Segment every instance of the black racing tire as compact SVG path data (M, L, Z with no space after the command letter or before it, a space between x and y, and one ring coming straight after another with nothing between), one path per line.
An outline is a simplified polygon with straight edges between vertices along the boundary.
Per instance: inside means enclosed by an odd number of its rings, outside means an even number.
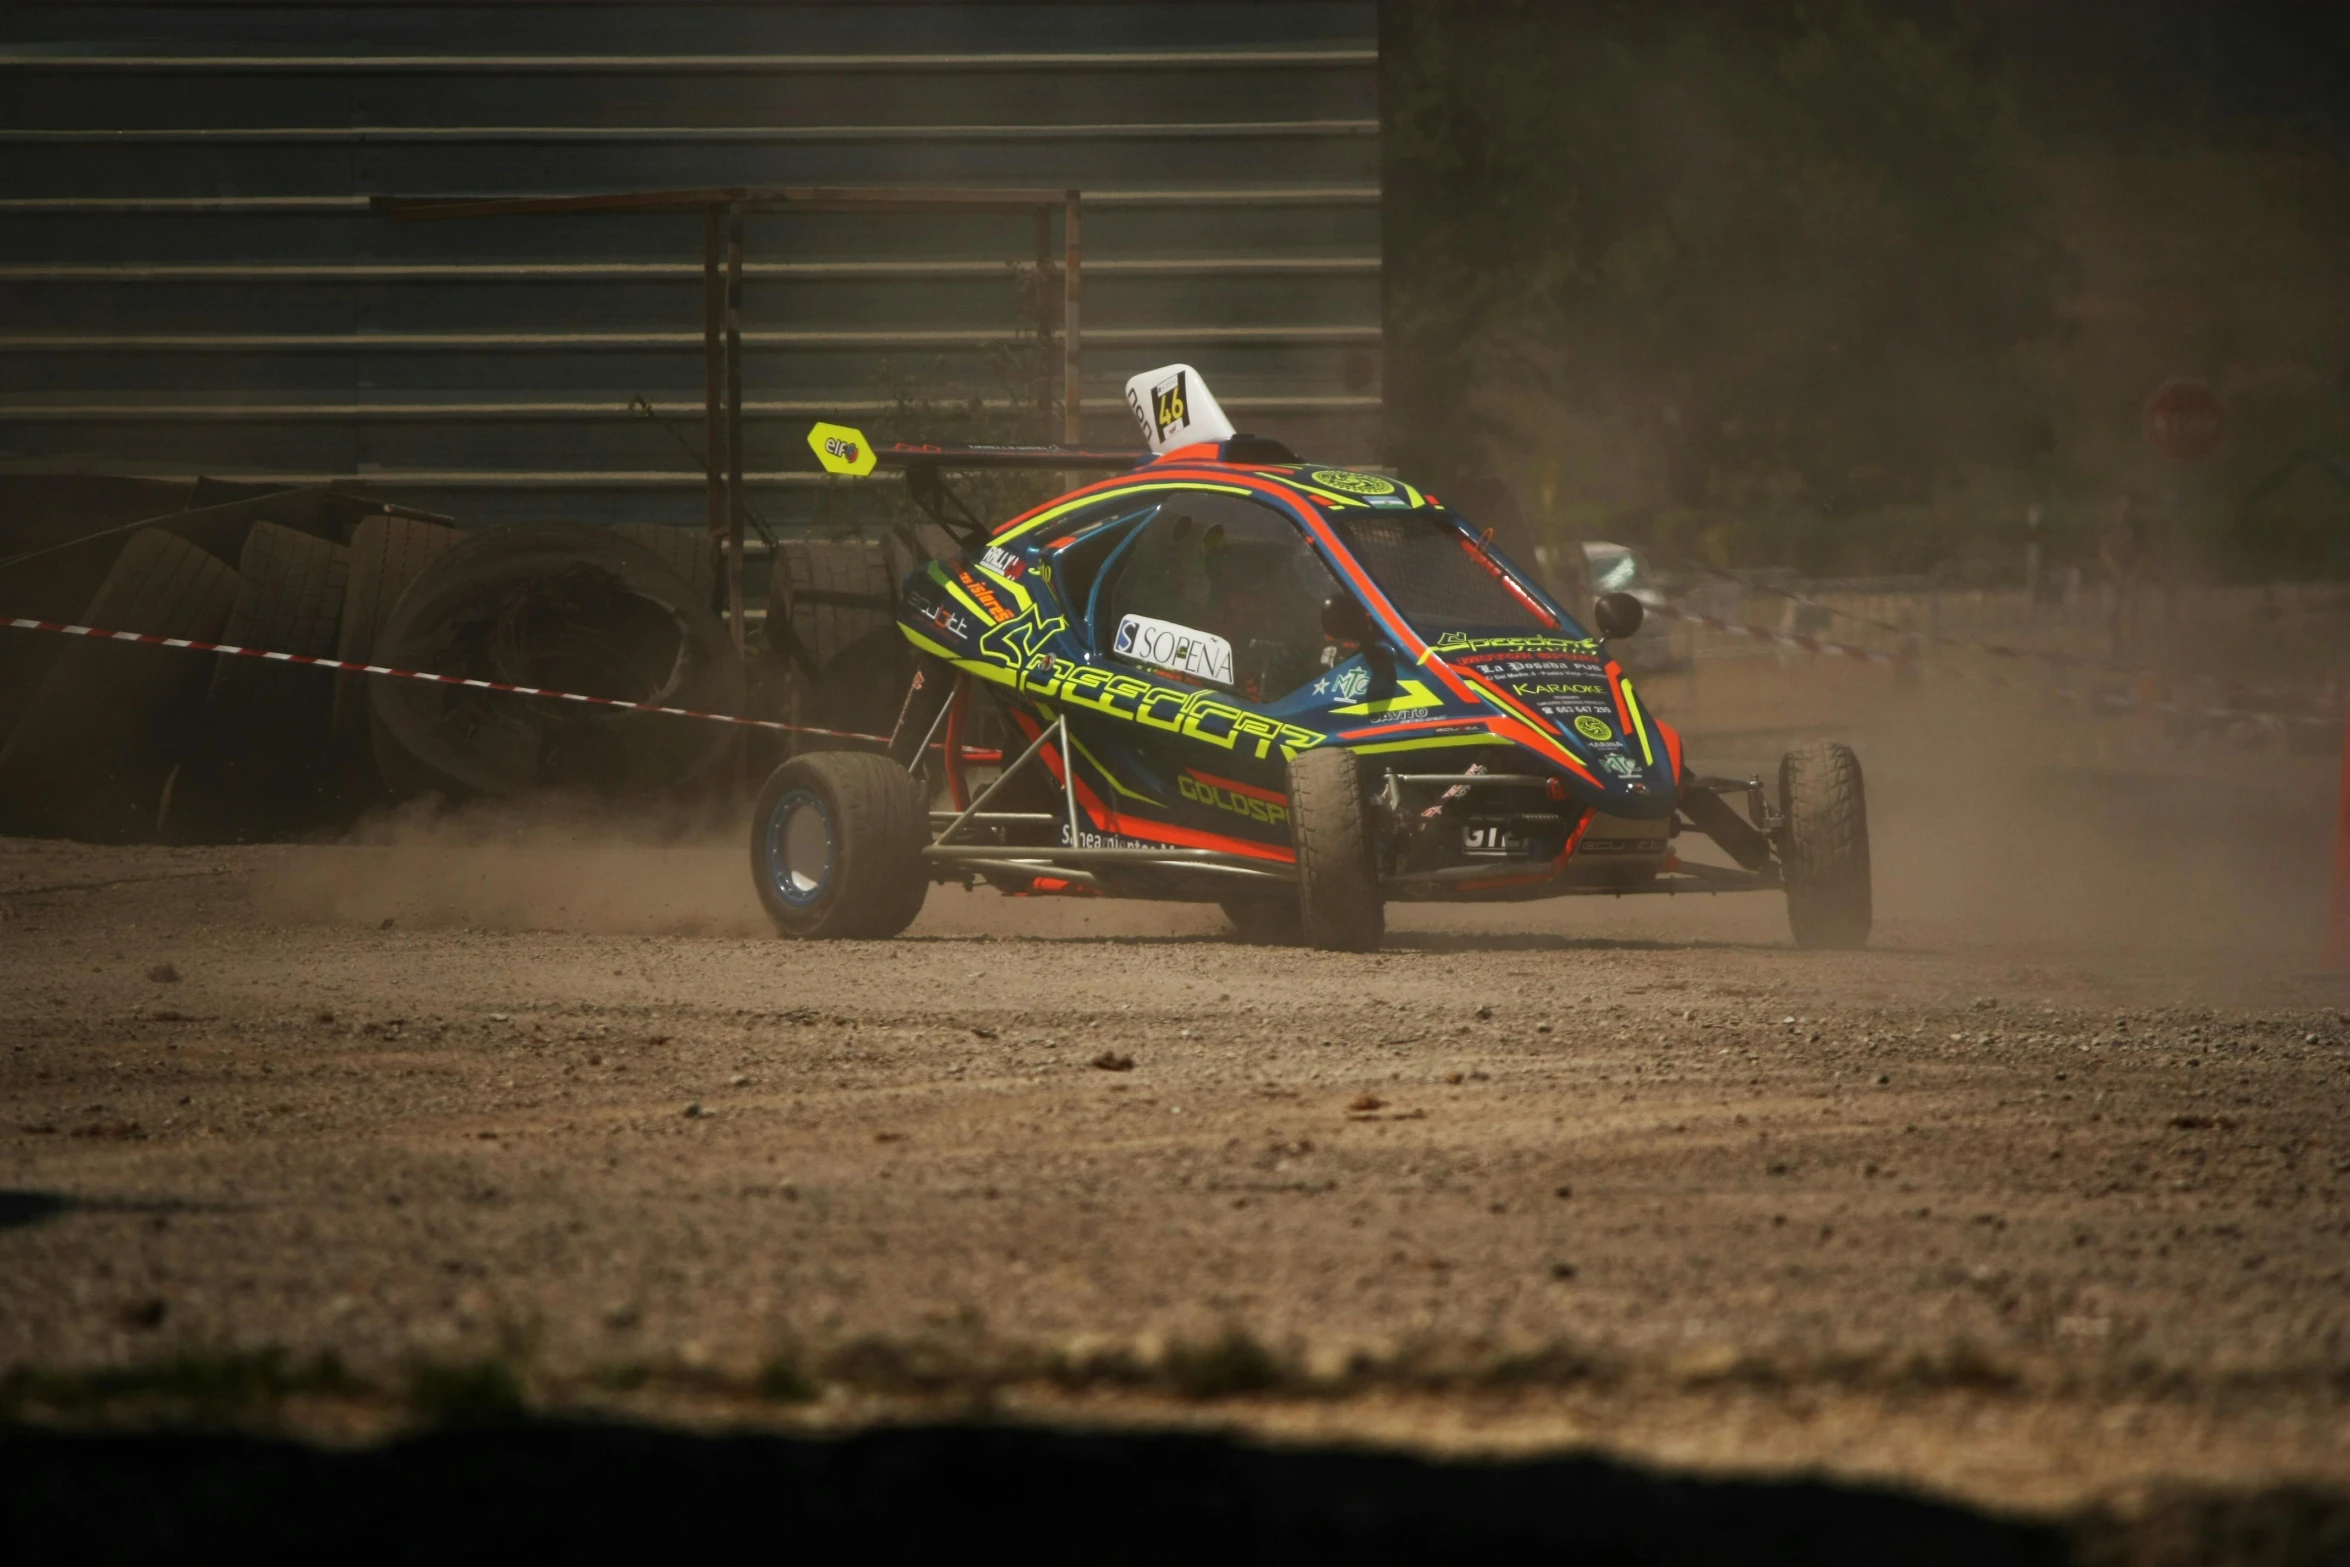
M1371 821L1358 758L1350 751L1332 745L1307 750L1290 761L1288 772L1291 814L1296 846L1301 931L1306 945L1323 950L1364 952L1376 949L1384 937L1384 910L1373 852Z
M657 555L688 583L699 603L722 617L726 608L722 600L724 579L718 550L704 529L649 523L622 523L609 525L612 532L641 545Z
M919 914L930 885L921 850L929 841L926 794L902 765L881 754L842 751L805 753L778 767L760 791L752 817L750 852L755 887L779 933L799 939L887 939L901 933Z
M1252 945L1295 946L1303 944L1304 934L1299 900L1293 891L1269 895L1228 897L1220 900L1220 906L1241 942Z
M1779 792L1783 822L1779 846L1790 924L1799 947L1849 949L1865 946L1873 919L1870 853L1864 781L1859 760L1851 748L1832 742L1814 742L1785 754L1779 769Z
M166 779L194 733L210 659L181 650L73 638L50 667L0 751L0 824L6 831L118 842L152 837ZM81 617L84 625L216 642L238 598L238 573L207 552L156 528L133 533Z
M205 700L203 735L172 790L171 822L158 824L173 838L254 837L306 825L316 817L333 693L333 673L313 667L225 654L217 656ZM341 546L277 523L253 524L241 548L238 596L220 640L236 645L320 657L333 656L346 595L349 552Z
M742 711L744 679L730 637L689 584L652 552L604 527L540 521L468 534L439 555L399 598L377 639L374 661L402 668L732 715ZM387 782L400 791L504 798L547 788L629 798L708 781L737 753L737 729L712 722L380 676L368 681L374 748Z
M846 539L786 539L779 543L769 590L767 628L770 654L787 668L789 723L843 733L889 736L911 681L914 651L896 624L902 580L914 563L896 540ZM844 743L835 733L794 736L800 749L835 749Z
M350 662L372 662L381 630L404 590L444 551L462 537L455 528L404 516L381 514L366 518L352 534L345 600L337 634L335 658ZM330 720L331 745L348 781L356 785L370 777L368 676L340 672L335 678Z

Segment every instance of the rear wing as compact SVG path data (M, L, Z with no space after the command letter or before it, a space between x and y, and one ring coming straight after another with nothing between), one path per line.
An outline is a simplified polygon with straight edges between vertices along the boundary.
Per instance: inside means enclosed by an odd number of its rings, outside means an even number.
M878 467L908 469L925 466L948 470L1130 470L1146 458L1138 452L1111 452L1059 446L945 445L892 443L876 447Z
M881 469L948 471L1012 470L1066 471L1083 470L1126 471L1146 460L1147 454L1133 451L1116 452L1050 445L951 445L927 443L873 443L860 431L844 425L817 422L810 427L807 442L824 472L846 476L862 476Z
M941 475L949 471L1004 470L1070 471L1091 469L1124 472L1145 460L1144 454L1044 445L950 445L927 443L872 443L859 429L820 421L810 427L806 442L825 473L860 478L881 469L898 470L905 476L909 498L930 519L969 550L983 546L991 531L948 487Z

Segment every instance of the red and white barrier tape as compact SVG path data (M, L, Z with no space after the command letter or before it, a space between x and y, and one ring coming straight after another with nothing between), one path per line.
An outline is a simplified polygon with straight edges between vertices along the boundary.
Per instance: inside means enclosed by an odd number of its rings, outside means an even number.
M1917 661L1908 657L1799 633L1782 632L1705 615L1669 604L1655 606L1656 612L1670 618L1769 644L1826 656L1848 658L1885 667L1917 667ZM2164 715L2330 727L2331 719L2222 706L2209 706L2155 700L2129 703L2132 708ZM2051 693L2051 687L1982 671L1937 665L1934 674L2001 689ZM2084 694L2056 690L2052 693L2074 701L2090 701Z
M349 673L381 676L558 700L798 734L806 734L887 744L887 736L835 730L578 693L212 642L13 617L3 623L10 628L189 651L246 657Z
M2014 660L2040 662L2063 668L2100 671L2133 677L2160 676L2158 671L2108 658L1923 632L1829 603L1803 593L1762 582L1724 568L1683 558L1663 557L1676 569L1693 571L1842 620L1883 630L1916 642ZM2231 689L2265 701L2288 700L2310 694L2312 687L2232 682ZM2286 718L2290 721L2326 722L2318 718L2262 713L2256 716Z
M763 720L677 707L227 644L13 617L2 623L11 628L188 651L246 657L342 672L403 679L758 728L778 732L888 744L888 736ZM1772 645L1889 667L1911 666L1915 661L1898 655L1798 633L1781 632L1697 613L1667 604L1656 607L1664 616ZM2328 726L2326 719L2234 708L2151 701L2130 704L2142 710L2175 716ZM1935 673L2003 689L2046 692L2049 688L1980 671L1937 667ZM2072 700L2088 700L2079 693L2056 692Z

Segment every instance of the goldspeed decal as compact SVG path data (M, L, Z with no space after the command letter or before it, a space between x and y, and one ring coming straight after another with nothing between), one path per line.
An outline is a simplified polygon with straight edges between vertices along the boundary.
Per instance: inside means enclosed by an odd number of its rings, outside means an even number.
M1259 822L1274 825L1287 824L1290 815L1285 797L1235 784L1231 780L1213 779L1186 772L1178 775L1178 789L1183 798Z

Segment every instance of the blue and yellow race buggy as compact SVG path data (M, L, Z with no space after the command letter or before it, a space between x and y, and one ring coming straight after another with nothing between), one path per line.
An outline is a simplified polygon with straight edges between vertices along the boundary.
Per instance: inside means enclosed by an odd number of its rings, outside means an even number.
M1149 449L1144 456L1056 448L874 447L853 429L818 425L810 444L835 472L903 468L916 499L964 545L905 579L896 622L919 656L886 750L799 753L770 776L756 804L749 848L759 895L781 932L801 938L888 938L911 924L933 882L987 882L1009 893L1214 901L1249 940L1359 951L1379 945L1390 900L1497 901L1573 894L1782 889L1800 945L1859 946L1871 925L1869 845L1861 770L1847 747L1817 743L1785 755L1776 788L1692 772L1676 731L1645 705L1606 646L1639 628L1640 602L1616 593L1595 604L1592 635L1468 520L1420 489L1383 475L1300 462L1279 443L1236 433L1187 365L1137 375L1127 388ZM955 509L940 472L992 467L1123 470L992 528ZM1683 861L1675 838L1692 829L1718 844L1730 865Z

